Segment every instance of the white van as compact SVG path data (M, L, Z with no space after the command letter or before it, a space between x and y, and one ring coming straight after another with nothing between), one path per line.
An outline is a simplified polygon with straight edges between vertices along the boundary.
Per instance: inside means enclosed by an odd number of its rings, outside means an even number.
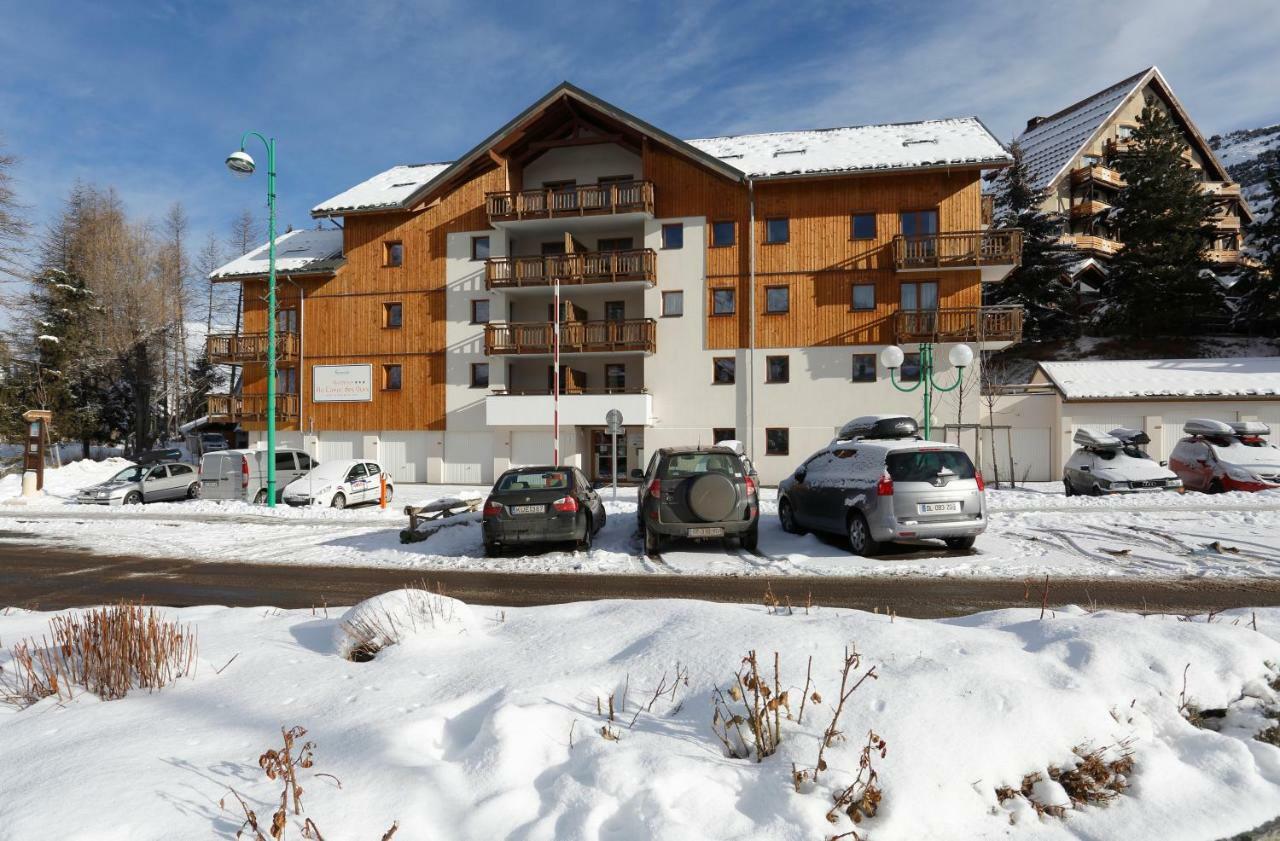
M215 500L236 500L261 504L266 504L267 454L266 449L238 449L207 453L202 457L200 465L201 498ZM277 449L275 455L276 489L277 502L281 500L283 489L291 482L304 475L318 464L310 455L303 451L292 449Z

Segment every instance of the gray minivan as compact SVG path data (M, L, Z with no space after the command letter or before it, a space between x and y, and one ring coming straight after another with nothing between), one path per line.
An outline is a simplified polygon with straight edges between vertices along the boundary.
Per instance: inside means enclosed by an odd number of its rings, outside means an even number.
M238 449L206 453L200 462L201 498L216 500L236 500L261 504L266 503L267 455L266 449ZM303 476L319 463L302 450L278 448L275 454L277 502L281 500L284 488L291 482Z
M829 446L814 454L778 485L778 512L783 530L799 534L809 530L847 535L854 554L872 556L887 542L942 539L950 549L969 549L988 524L983 481L965 451L955 445L920 439L913 419L900 416L871 416L848 423Z

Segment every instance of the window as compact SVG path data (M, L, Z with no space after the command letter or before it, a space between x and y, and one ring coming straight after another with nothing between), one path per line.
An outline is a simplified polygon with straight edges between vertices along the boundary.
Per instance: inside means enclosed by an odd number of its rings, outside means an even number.
M298 462L298 468L301 470L311 470L316 464L309 454L300 452L295 454Z
M717 221L712 223L712 247L726 247L734 245L736 229L734 221Z
M713 359L713 384L731 384L735 383L736 373L736 360L732 357L717 357Z
M851 231L851 238L855 240L875 239L877 234L876 225L876 216L871 213L852 214Z
M178 477L187 475L193 473L193 469L190 465L176 464L171 464L169 467L169 475L172 477Z
M683 291L664 291L662 294L662 317L678 317L683 315Z
M735 311L735 289L715 289L712 291L713 299L712 315L732 315Z
M299 322L297 308L286 308L277 310L277 330L281 333L297 333Z
M909 353L905 354L903 363L899 371L899 379L903 382L915 382L920 380L921 372L920 353Z
M388 328L398 328L402 327L403 308L401 302L388 302L383 304L383 327Z
M567 254L565 242L563 239L560 240L545 242L542 243L540 248L542 256L563 255Z
M490 319L490 301L487 299L474 299L470 302L471 310L471 324L477 324L488 323Z
M348 482L354 482L367 476L368 474L365 464L361 462L356 464L352 467L347 475L346 480Z
M1136 126L1130 125L1122 124L1117 126L1116 135L1118 139L1127 139L1131 137L1136 129Z
M626 387L626 364L618 363L605 364L605 384L607 389L614 390L624 390Z
M736 440L736 428L713 428L712 433L713 443L729 440Z
M918 237L938 234L938 215L936 210L926 210L924 211L910 211L900 213L900 220L903 235L907 237Z
M473 363L471 366L471 388L488 388L489 384L489 363Z
M777 314L789 312L789 287L783 286L770 286L765 289L766 295L766 314Z
M489 258L490 254L490 238L487 236L476 236L471 238L471 260L485 260Z
M852 289L852 309L856 311L861 311L874 310L876 306L875 294L876 288L874 284L853 284Z
M938 310L938 284L935 280L927 282L916 282L902 283L900 289L900 309L913 311L922 310Z
M766 428L765 432L766 436L766 455L784 456L789 454L789 428Z
M275 454L275 468L278 472L282 470L291 471L295 470L294 456L292 452L284 451L286 452L277 451Z
M785 217L766 218L765 243L769 244L785 243L789 241L789 219Z
M625 251L634 249L634 241L632 237L619 237L615 238L600 238L597 243L597 250L602 252L615 251Z
M605 320L612 321L620 321L625 320L625 301L606 301L604 310L605 316Z
M383 373L383 389L388 391L395 390L400 390L402 386L402 366L398 364L382 365Z
M683 246L683 223L663 224L661 231L663 249L681 249Z
M789 356L768 356L766 359L766 383L785 383L789 382Z
M403 265L404 253L404 247L402 242L398 241L384 242L384 265L388 267L400 267Z
M875 382L877 378L876 358L875 354L852 354L852 381L856 383L867 382Z
M290 367L283 367L277 369L277 377L276 394L298 394L298 369Z

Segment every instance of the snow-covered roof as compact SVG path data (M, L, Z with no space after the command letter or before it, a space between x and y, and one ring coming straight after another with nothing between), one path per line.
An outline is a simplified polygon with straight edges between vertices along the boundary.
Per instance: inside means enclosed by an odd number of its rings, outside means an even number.
M908 123L856 126L814 130L776 132L695 139L686 141L694 147L753 177L761 178L823 173L833 173L972 164L1003 164L1012 160L1007 151L976 116Z
M1066 400L1178 397L1197 398L1280 396L1280 357L1227 357L1195 359L1104 360L1053 362L1041 362L1040 367Z
M311 211L314 216L354 211L365 211L398 206L407 198L450 167L450 162L394 166L315 206Z
M311 230L296 230L279 235L276 239L276 273L293 272L321 272L337 268L342 263L343 233L342 229L315 229ZM251 251L231 261L209 274L212 280L252 276L264 276L268 273L269 253L268 244L264 243Z
M1153 67L1119 82L1046 118L1017 138L1029 176L1037 189L1047 188L1105 124L1121 105L1148 80L1149 75L1159 71Z

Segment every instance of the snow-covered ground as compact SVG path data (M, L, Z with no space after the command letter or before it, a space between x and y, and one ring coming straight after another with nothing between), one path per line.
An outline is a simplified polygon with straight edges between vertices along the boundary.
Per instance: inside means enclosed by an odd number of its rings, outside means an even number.
M86 695L0 713L0 840L231 838L242 821L231 788L267 823L281 792L258 767L259 754L280 744L280 728L303 725L314 742L314 767L298 771L306 815L291 818L291 839L308 816L329 839L376 839L397 820L396 841L423 839L819 839L854 829L843 813L828 823L833 792L853 781L869 729L885 740L886 754L872 759L883 795L877 815L857 828L872 839L1219 839L1264 823L1280 813L1280 749L1254 739L1280 700L1273 683L1280 658L1280 609L1242 610L1190 622L1171 617L1017 609L937 622L833 609L772 616L762 606L673 601L599 601L519 610L456 606L445 622L357 664L339 656L338 613L204 607L164 611L199 634L199 669L165 689L105 702ZM760 762L731 758L712 731L713 690L728 688L746 652L755 649L772 684L774 651L793 717L798 717L808 663L821 703L807 702L802 723L780 709L780 749ZM1126 787L1111 803L1038 818L1026 798L999 800L995 791L1039 772L1034 796L1049 804L1064 798L1049 769L1074 767L1079 746L1132 752ZM835 705L845 647L853 644L876 674L849 697L818 781L793 787L793 770L812 770ZM6 644L45 633L49 614L0 610L0 636ZM1211 729L1198 729L1179 713L1185 703L1227 710Z
M989 490L990 525L972 554L947 552L941 544L893 547L883 558L852 557L841 538L783 533L776 518L776 491L765 489L759 555L725 550L718 542L670 544L659 560L643 557L635 526L634 488L620 489L617 503L604 491L609 519L589 553L552 548L547 551L496 558L484 558L478 515L462 515L421 543L401 545L398 531L408 524L402 506L448 496L483 496L486 487L401 486L391 507L363 506L343 511L320 508L298 509L200 501L129 507L79 506L70 498L75 489L114 471L114 465L77 463L49 474L49 495L22 506L11 504L17 489L9 479L0 483L0 528L23 533L0 540L54 542L102 552L221 561L391 567L424 572L451 569L545 572L765 575L945 575L1026 577L1033 575L1108 576L1280 576L1280 492L1210 496L1190 493L1105 498L1065 497L1058 483L1035 484L1013 490Z

